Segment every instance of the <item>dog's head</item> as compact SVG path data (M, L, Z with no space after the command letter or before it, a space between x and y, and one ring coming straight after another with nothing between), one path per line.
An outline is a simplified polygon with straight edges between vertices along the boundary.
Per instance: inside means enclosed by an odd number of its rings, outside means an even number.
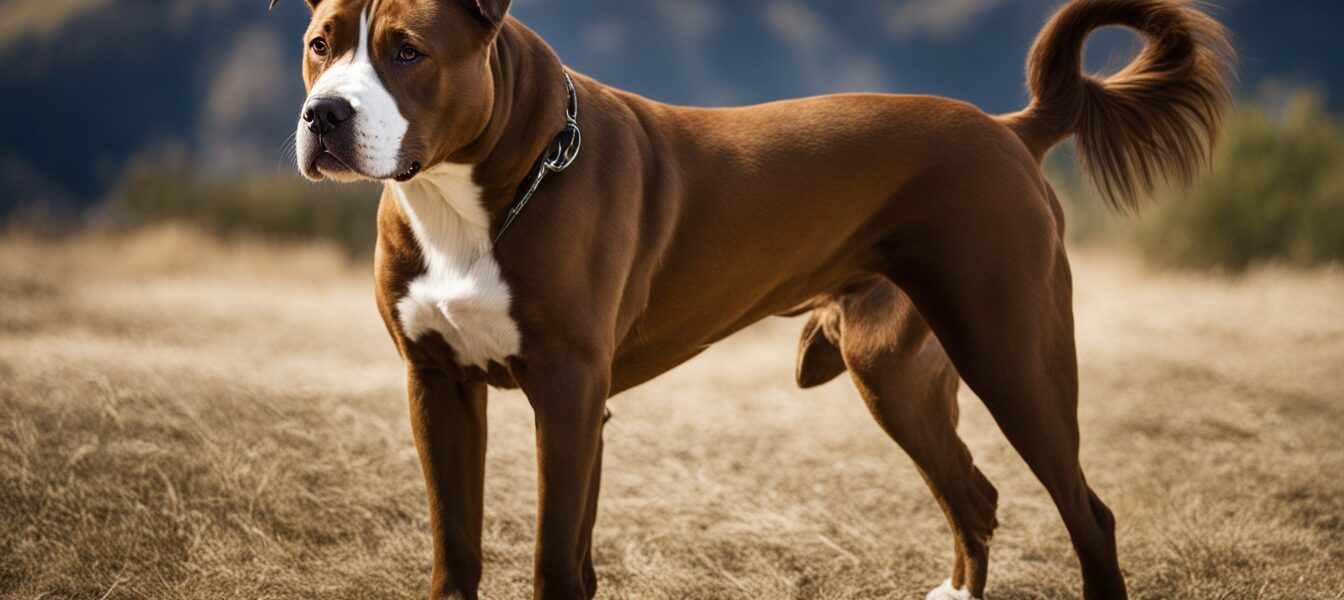
M510 0L308 0L313 17L304 39L303 76L309 93L300 112L296 144L298 167L311 180L329 178L340 181L363 179L408 181L478 137L490 121L496 95L489 51L505 20Z

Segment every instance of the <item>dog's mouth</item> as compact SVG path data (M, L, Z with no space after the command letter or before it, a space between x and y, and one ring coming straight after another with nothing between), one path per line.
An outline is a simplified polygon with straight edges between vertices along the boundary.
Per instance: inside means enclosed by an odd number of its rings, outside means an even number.
M408 182L421 172L422 166L420 162L416 161L412 161L410 167L405 171L394 176L393 179L400 183Z
M342 158L322 147L308 163L307 168L303 170L303 174L311 180L317 181L330 177L339 181L348 179L356 175L356 171L349 166Z
M356 168L348 161L335 151L323 144L317 148L314 156L307 164L304 174L314 180L329 178L339 181L352 181L356 179L381 180L392 180L399 183L405 183L410 181L420 174L425 169L420 161L411 161L404 170L392 174L382 173L369 173L365 170Z
M313 170L321 172L349 172L354 170L337 156L324 148L318 154L313 160L312 164Z

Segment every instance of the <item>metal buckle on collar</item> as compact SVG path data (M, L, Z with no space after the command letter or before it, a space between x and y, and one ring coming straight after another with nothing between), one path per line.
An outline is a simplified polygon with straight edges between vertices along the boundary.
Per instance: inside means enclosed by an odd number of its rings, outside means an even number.
M540 186L546 175L553 172L557 173L566 169L577 159L582 145L582 135L578 123L578 99L576 90L568 71L564 72L567 92L566 124L562 131L556 135L550 146L543 155L529 186L506 215L504 222L495 237L492 248L497 247L503 236L530 201Z
M582 144L582 134L576 122L568 122L565 127L556 137L543 162L546 169L552 172L559 172L564 170L574 162L578 155Z
M576 91L570 75L566 72L565 76L567 91L566 126L555 138L552 145L543 159L543 164L548 171L555 172L564 171L578 157L582 144L582 134L578 124L578 101Z

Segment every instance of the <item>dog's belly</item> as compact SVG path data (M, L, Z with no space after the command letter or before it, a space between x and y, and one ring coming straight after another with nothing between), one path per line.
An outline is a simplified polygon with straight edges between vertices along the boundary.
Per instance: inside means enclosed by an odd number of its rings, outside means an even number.
M715 344L771 316L791 317L807 312L824 300L829 292L844 286L843 281L858 281L871 276L845 270L827 274L820 274L810 281L815 285L771 289L760 292L761 298L758 302L728 310L730 305L721 301L700 307L664 306L658 301L651 302L646 317L634 326L618 348L612 369L612 394L642 385L694 358Z

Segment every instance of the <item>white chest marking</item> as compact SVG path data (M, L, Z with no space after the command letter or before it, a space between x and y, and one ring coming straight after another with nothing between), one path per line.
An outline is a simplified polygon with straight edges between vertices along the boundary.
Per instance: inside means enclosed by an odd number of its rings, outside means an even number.
M404 334L413 340L430 333L440 334L454 351L460 364L485 368L490 361L504 363L507 358L519 355L520 333L510 314L511 293L491 252L489 218L481 206L480 189L472 182L472 167L468 165L444 164L423 173L407 184L392 184L395 195L409 222L425 262L426 273L411 282L406 295L397 304L400 324Z

